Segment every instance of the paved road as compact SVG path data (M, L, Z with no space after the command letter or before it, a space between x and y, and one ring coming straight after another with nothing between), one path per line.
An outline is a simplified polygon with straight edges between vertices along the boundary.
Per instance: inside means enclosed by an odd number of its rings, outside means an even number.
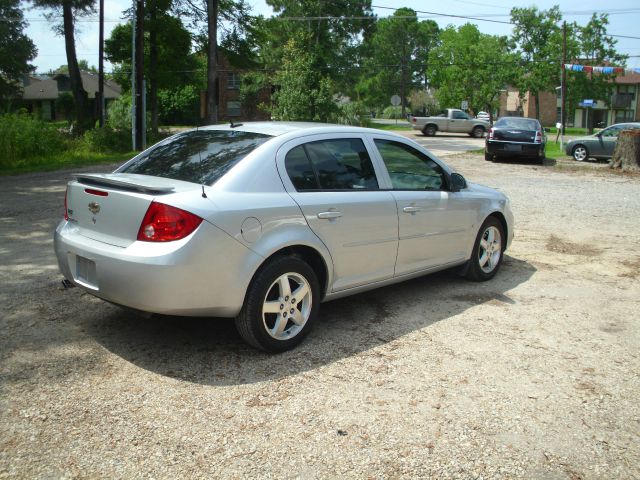
M439 133L432 137L428 137L416 130L408 130L395 132L412 139L415 140L433 153L438 156L444 156L469 151L478 150L484 148L484 138L480 139L473 138L465 134Z

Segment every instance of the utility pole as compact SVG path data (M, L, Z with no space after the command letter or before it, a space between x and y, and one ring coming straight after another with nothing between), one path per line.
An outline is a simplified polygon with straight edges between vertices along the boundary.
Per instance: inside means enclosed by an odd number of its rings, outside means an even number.
M98 108L99 126L104 128L105 118L104 83L104 0L100 0L99 5L99 49L98 82L98 86L99 92L97 100L98 104Z
M135 52L135 84L136 88L135 95L135 150L141 151L145 148L144 141L144 115L145 117L143 97L144 75L144 0L136 0L137 6L136 5Z
M136 0L133 0L133 4L132 9L133 13L132 18L132 46L131 79L131 120L132 142L132 150L136 151L136 127L137 123L136 118L136 60L136 7Z
M563 137L565 135L566 115L566 70L565 66L567 62L566 56L567 44L567 35L566 20L563 23L563 49L562 54L561 77L561 132ZM562 139L561 142L562 145Z

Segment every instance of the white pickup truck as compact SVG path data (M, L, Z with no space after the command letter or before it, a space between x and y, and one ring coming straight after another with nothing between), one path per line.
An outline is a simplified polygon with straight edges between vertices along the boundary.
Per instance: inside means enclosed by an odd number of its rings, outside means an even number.
M424 135L433 136L438 132L465 133L476 138L482 138L487 131L489 130L490 126L488 121L470 117L466 112L458 109L447 109L437 116L423 117L411 117L412 128L421 131Z

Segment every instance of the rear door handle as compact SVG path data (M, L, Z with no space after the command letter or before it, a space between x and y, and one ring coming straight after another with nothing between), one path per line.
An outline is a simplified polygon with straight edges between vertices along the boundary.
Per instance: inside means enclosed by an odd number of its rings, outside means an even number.
M422 210L421 207L413 206L406 206L403 208L403 212L408 213L412 213L417 212Z
M328 211L324 212L321 212L317 214L317 218L322 219L333 219L338 218L342 216L342 213L338 211Z

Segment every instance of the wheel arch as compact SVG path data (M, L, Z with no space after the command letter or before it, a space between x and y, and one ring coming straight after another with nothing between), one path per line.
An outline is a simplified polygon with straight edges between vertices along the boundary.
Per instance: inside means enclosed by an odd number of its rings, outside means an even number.
M435 123L429 122L424 125L422 129L423 133L425 132L428 127L433 127L435 131L439 131L438 125Z

